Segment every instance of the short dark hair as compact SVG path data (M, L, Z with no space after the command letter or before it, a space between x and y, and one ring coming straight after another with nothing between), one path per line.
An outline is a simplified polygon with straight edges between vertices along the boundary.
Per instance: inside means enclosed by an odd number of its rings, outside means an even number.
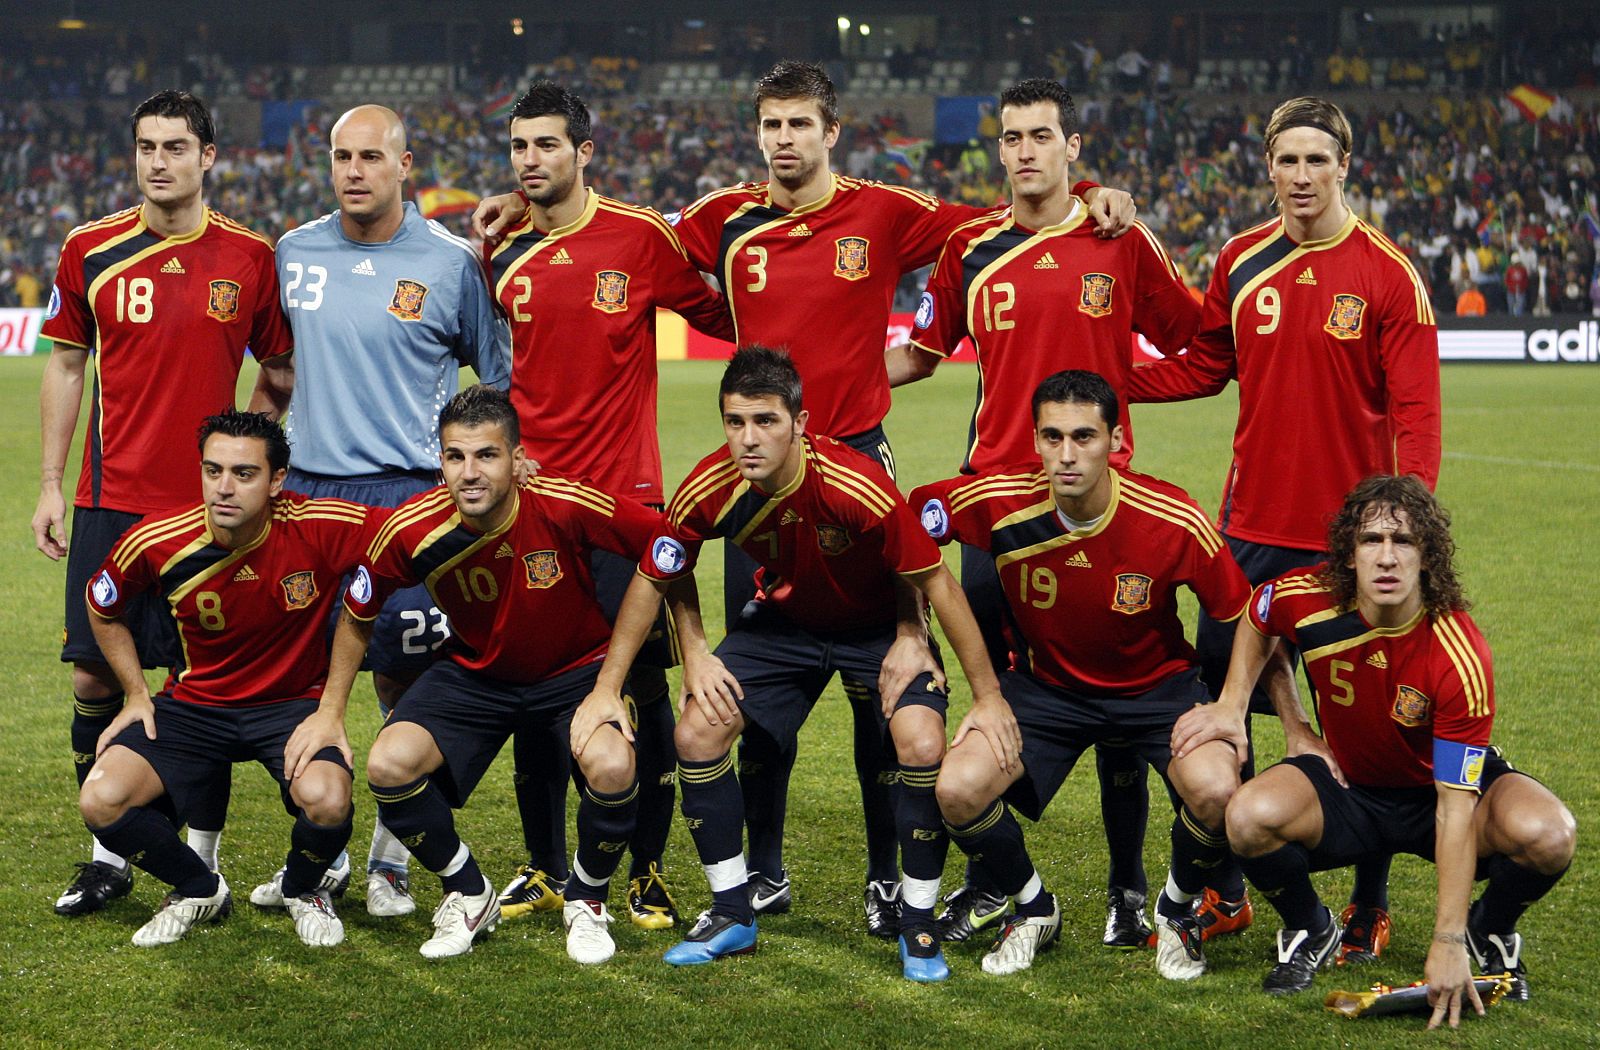
M834 85L821 65L793 60L781 60L756 81L753 98L758 117L762 103L768 99L786 100L810 99L816 102L820 108L825 128L839 123L837 97Z
M1029 78L1021 81L1005 89L1000 96L1000 109L1010 106L1020 107L1042 102L1051 102L1057 105L1062 134L1067 138L1078 132L1078 117L1074 101L1069 91L1057 81L1045 78Z
M290 444L280 424L263 412L246 412L230 406L220 413L206 417L198 430L198 446L203 456L206 442L214 434L242 438L257 438L265 442L268 465L272 472L286 469L290 460Z
M777 396L793 418L797 417L802 409L802 382L787 351L754 344L739 347L730 359L719 388L719 409L723 407L728 396L735 395L749 398Z
M509 447L514 448L521 443L519 419L507 393L487 385L478 384L459 391L444 407L439 416L439 430L442 437L445 426L454 425L473 427L491 424L500 426L507 438Z
M1375 513L1385 516L1404 509L1421 555L1421 584L1425 609L1434 616L1470 608L1452 564L1456 546L1450 532L1451 517L1422 481L1413 475L1373 475L1362 481L1350 492L1329 525L1328 540L1329 559L1320 576L1339 607L1353 607L1357 597L1357 580L1352 563L1363 525Z
M1097 406L1109 432L1119 421L1120 404L1118 396L1107 380L1097 373L1084 370L1063 370L1046 377L1035 389L1032 400L1033 419L1037 423L1041 407L1048 403L1091 404Z
M568 137L575 147L592 140L592 117L584 101L573 92L549 80L541 80L534 83L516 99L507 122L551 115L562 116L565 120Z
M196 135L202 147L215 143L215 127L208 109L201 99L186 91L168 89L156 93L139 104L134 110L131 117L131 130L133 139L137 142L139 121L146 116L183 118L191 132Z

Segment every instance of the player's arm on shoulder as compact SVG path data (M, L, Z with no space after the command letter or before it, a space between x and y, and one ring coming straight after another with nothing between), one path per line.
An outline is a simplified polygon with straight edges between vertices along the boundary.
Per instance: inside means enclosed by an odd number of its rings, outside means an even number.
M41 435L41 461L40 492L31 523L36 548L54 561L64 557L68 548L65 524L66 511L63 484L66 463L82 399L88 349L63 342L56 342L45 367L40 393Z
M506 231L523 220L530 204L520 191L482 198L472 216L472 224L475 234L489 242L498 241Z
M1433 1028L1446 1021L1455 1028L1464 1003L1470 1003L1480 1015L1484 1010L1473 982L1465 938L1468 909L1477 860L1474 819L1478 793L1440 779L1437 783L1435 857L1438 887L1434 933L1425 964L1425 980L1429 988L1428 1000L1433 1009L1429 1027Z
M1107 239L1120 237L1132 230L1138 208L1131 195L1125 191L1084 181L1075 185L1074 190L1085 202L1096 225L1096 235Z

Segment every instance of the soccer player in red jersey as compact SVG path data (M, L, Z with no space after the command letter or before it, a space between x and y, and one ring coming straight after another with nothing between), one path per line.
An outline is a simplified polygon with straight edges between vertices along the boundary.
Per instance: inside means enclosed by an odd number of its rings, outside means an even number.
M1209 787L1234 777L1238 759L1230 746L1214 742L1177 762L1168 752L1172 727L1184 710L1209 700L1178 616L1177 588L1187 585L1212 614L1225 621L1241 614L1249 589L1215 529L1185 492L1165 482L1110 466L1121 444L1118 397L1108 381L1093 372L1069 369L1045 378L1031 397L1039 468L959 476L914 489L909 499L930 535L939 541L961 540L993 555L1024 651L1016 668L1001 677L1022 733L1021 763L1008 769L980 744L955 742L937 782L939 803L952 838L1015 907L982 968L997 975L1024 969L1060 932L1060 910L1028 857L1020 827L1006 803L1037 821L1083 751L1101 740L1125 741L1166 779L1183 804L1172 826L1172 860L1167 885L1157 902L1159 972L1172 979L1193 979L1204 971L1201 936L1190 905L1203 889L1208 871L1224 856L1223 815L1227 798Z
M263 365L285 359L292 341L279 306L271 243L203 204L203 181L216 156L214 126L204 103L186 92L164 90L139 104L132 117L136 176L143 204L73 229L63 247L42 333L55 344L41 384L42 477L32 526L36 548L55 561L67 557L66 631L61 660L73 664L72 752L80 786L94 759L95 743L125 703L121 686L96 644L82 600L83 588L120 535L144 516L195 501L195 460L172 450L186 448L204 418L235 401L235 386L246 346ZM127 862L97 842L92 860L54 904L58 915L91 913L132 888ZM125 611L143 667L169 667L182 660L172 618L150 597ZM64 472L91 357L93 393L73 514L71 548L65 540ZM194 828L209 829L201 847L215 866L215 840L227 799L226 787L201 799L202 811L186 815ZM262 396L250 406L280 413L285 406Z
M230 904L227 881L179 839L172 817L189 811L195 796L227 782L232 762L255 759L274 776L294 825L279 889L299 935L308 946L340 944L345 933L321 877L351 836L351 753L343 728L344 697L322 697L327 670L326 626L344 575L358 564L369 539L369 509L356 504L282 494L290 447L280 427L265 414L229 411L206 419L199 435L203 504L152 517L128 531L89 582L84 596L96 639L128 699L96 743L97 760L81 788L80 810L93 835L174 889L153 918L132 936L135 946L174 943L201 921L220 921ZM152 701L126 614L139 594L152 594L167 607L182 637L184 664Z
M897 830L904 872L899 935L903 972L909 980L940 981L948 975L932 915L947 846L932 793L944 747L945 689L915 594L927 595L974 690L974 706L957 738L981 732L1003 766L1016 759L1016 729L959 588L883 469L871 459L829 438L808 436L799 373L784 352L744 346L731 359L718 393L727 445L703 459L680 486L618 615L612 646L592 700L615 709L620 681L665 592L683 643L685 702L676 733L683 809L712 890L713 905L664 959L674 965L692 965L755 949L756 924L743 851L743 798L734 772L731 745L748 726L757 725L788 747L835 672L864 681L898 754ZM692 570L702 542L717 537L740 546L760 563L758 596L712 654L701 623Z
M1378 475L1361 482L1345 499L1327 531L1328 561L1309 572L1291 572L1257 588L1248 613L1251 630L1238 632L1228 678L1219 703L1187 714L1172 735L1175 753L1216 737L1244 744L1244 720L1257 670L1282 641L1299 645L1312 684L1321 736L1313 732L1292 692L1275 694L1290 756L1238 789L1227 809L1227 837L1250 879L1282 915L1277 964L1263 982L1266 992L1286 995L1307 987L1338 947L1340 924L1319 899L1309 873L1346 865L1370 851L1408 852L1436 862L1438 879L1436 920L1424 974L1434 1012L1429 1027L1456 1023L1465 1001L1481 1011L1470 971L1513 974L1513 999L1528 998L1517 920L1530 904L1549 893L1574 855L1575 822L1566 807L1538 781L1513 769L1491 740L1495 701L1490 653L1455 575L1448 516L1419 478ZM1487 876L1487 888L1469 907L1473 881Z
M527 456L544 467L587 478L606 492L661 510L663 499L657 419L656 309L673 309L706 334L730 341L734 333L724 300L691 264L672 229L658 213L612 200L584 187L584 169L594 154L590 112L577 95L547 81L535 84L514 103L509 122L510 158L530 206L526 218L484 251L492 287L513 336L511 397L520 419ZM677 916L660 866L674 809L672 718L665 669L676 663L664 616L629 680L639 715L640 803L629 873L629 918L646 929L670 927ZM563 904L554 886L565 878L565 782L569 766L567 743L547 735L519 734L515 743L517 796L530 856L501 895L502 915L510 917ZM638 561L597 550L593 566L596 591L609 617L614 617ZM614 440L594 441L593 420L615 419L620 428Z
M661 526L661 515L630 499L617 499L584 482L544 474L520 487L514 481L525 460L515 411L505 393L480 384L454 397L439 415L445 486L411 498L380 529L347 592L344 614L336 631L327 693L346 697L383 601L394 589L422 582L450 618L453 636L446 653L406 691L381 730L368 758L368 778L384 823L443 884L444 896L433 918L434 934L420 949L430 959L463 954L500 920L498 896L455 830L450 808L463 806L512 732L551 733L571 718L571 741L584 781L577 822L579 843L563 893L568 955L582 964L602 963L615 953L606 906L610 880L633 828L638 800L631 711L587 725L575 711L594 684L610 633L589 569L593 549L638 557ZM537 645L527 639L530 624L538 629Z
M1398 248L1349 209L1342 194L1353 140L1349 122L1336 104L1304 96L1277 106L1265 129L1266 160L1281 215L1230 240L1219 254L1204 304L1200 332L1185 355L1136 367L1129 390L1133 401L1164 401L1214 395L1236 378L1240 405L1232 460L1222 494L1219 526L1252 585L1321 561L1327 521L1350 488L1370 473L1412 474L1433 488L1439 474L1441 414L1437 330L1426 287ZM1358 962L1376 957L1388 937L1387 861L1370 860L1357 865L1342 960ZM1226 674L1233 630L1202 615L1197 637L1209 686L1218 691ZM1243 887L1235 876L1217 902L1208 897L1203 909L1208 928L1240 904ZM1253 710L1269 710L1265 698L1258 695Z

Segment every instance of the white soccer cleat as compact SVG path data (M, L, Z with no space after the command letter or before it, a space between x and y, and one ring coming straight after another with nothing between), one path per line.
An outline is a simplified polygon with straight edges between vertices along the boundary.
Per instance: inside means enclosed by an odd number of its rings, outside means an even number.
M217 889L212 896L197 898L184 897L176 893L169 894L153 917L132 936L134 946L149 947L174 943L184 938L196 924L207 921L214 922L220 920L229 901L229 888L219 873Z
M340 858L322 874L315 891L331 897L341 897L351 881L351 867L348 853L342 853ZM287 903L282 891L282 881L287 869L281 866L268 882L257 886L252 891L249 898L251 904L263 908L283 908Z
M407 873L390 869L378 869L367 874L366 891L366 909L371 916L383 918L404 916L413 913L416 908L416 902L410 893Z
M337 945L344 940L344 927L334 910L329 896L319 891L288 899L285 903L289 915L293 918L296 932L305 945L315 947L325 947Z
M470 952L474 939L495 929L500 919L500 911L496 894L492 885L485 879L483 891L474 895L452 892L445 895L433 916L434 936L422 944L419 950L423 956L431 959L451 957Z
M1206 970L1202 931L1195 915L1190 911L1175 919L1157 912L1156 921L1156 963L1159 975L1170 980L1192 980L1201 976Z
M566 947L568 956L580 964L595 965L603 963L614 957L616 946L607 928L613 920L603 903L580 899L567 900L563 908L563 918L567 933Z
M1061 924L1059 904L1051 895L1051 914L1043 917L1014 915L1008 917L992 950L983 957L981 966L984 972L994 975L1006 975L1030 968L1036 954L1053 943L1059 935Z

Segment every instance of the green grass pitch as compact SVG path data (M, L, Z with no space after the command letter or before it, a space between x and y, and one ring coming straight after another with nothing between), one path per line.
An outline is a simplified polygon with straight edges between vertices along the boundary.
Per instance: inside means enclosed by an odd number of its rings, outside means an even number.
M675 936L617 923L618 957L590 971L567 960L557 918L548 914L505 924L468 957L431 964L416 954L438 896L437 881L419 872L417 915L379 922L365 915L358 888L342 905L348 941L329 952L302 948L285 916L254 911L243 898L279 865L289 829L274 788L258 768L240 768L221 855L240 907L231 919L164 950L137 950L127 942L165 891L142 873L133 894L97 917L63 921L49 906L87 849L67 763L67 670L57 662L63 568L34 553L27 524L36 497L37 393L43 358L0 361L0 439L5 517L0 533L0 786L0 1045L255 1046L1074 1046L1295 1047L1419 1045L1420 1020L1346 1022L1320 1010L1328 990L1419 980L1433 918L1433 869L1409 857L1396 859L1393 881L1395 940L1379 965L1320 975L1312 991L1284 1002L1258 991L1272 952L1273 912L1259 900L1256 928L1210 947L1211 973L1186 986L1160 980L1150 952L1118 954L1100 947L1105 860L1092 770L1081 768L1029 839L1046 880L1064 904L1064 942L1023 975L997 980L979 972L980 945L952 947L950 982L925 988L901 980L893 946L867 938L859 922L864 860L845 703L831 691L805 730L790 809L787 851L797 897L794 913L764 922L757 955L683 973L658 960ZM1579 854L1567 879L1523 921L1534 998L1436 1038L1449 1046L1562 1047L1600 1044L1600 1015L1593 989L1600 944L1587 924L1599 899L1590 831L1600 813L1600 775L1589 730L1599 666L1594 595L1600 480L1600 369L1454 366L1444 370L1446 451L1439 493L1454 513L1464 577L1495 655L1499 705L1497 741L1566 800L1580 822ZM1181 484L1214 511L1236 408L1230 394L1207 402L1136 409L1140 468ZM957 466L971 408L975 373L956 365L899 394L888 425L905 484L942 477ZM721 437L714 410L715 363L663 365L660 421L669 487ZM458 819L463 834L498 883L517 860L520 843L505 756ZM708 897L686 833L675 828L667 859L680 905L691 917ZM1163 879L1167 809L1156 783L1145 860L1153 886ZM378 725L366 684L352 706L351 739L361 757ZM374 806L359 778L356 854L363 853ZM1328 873L1317 884L1336 906L1348 888L1347 874ZM1276 758L1281 736L1270 723L1257 731L1266 759ZM720 558L709 556L701 593L718 595ZM966 705L964 684L956 680L952 725ZM608 441L606 420L594 419L592 440Z

